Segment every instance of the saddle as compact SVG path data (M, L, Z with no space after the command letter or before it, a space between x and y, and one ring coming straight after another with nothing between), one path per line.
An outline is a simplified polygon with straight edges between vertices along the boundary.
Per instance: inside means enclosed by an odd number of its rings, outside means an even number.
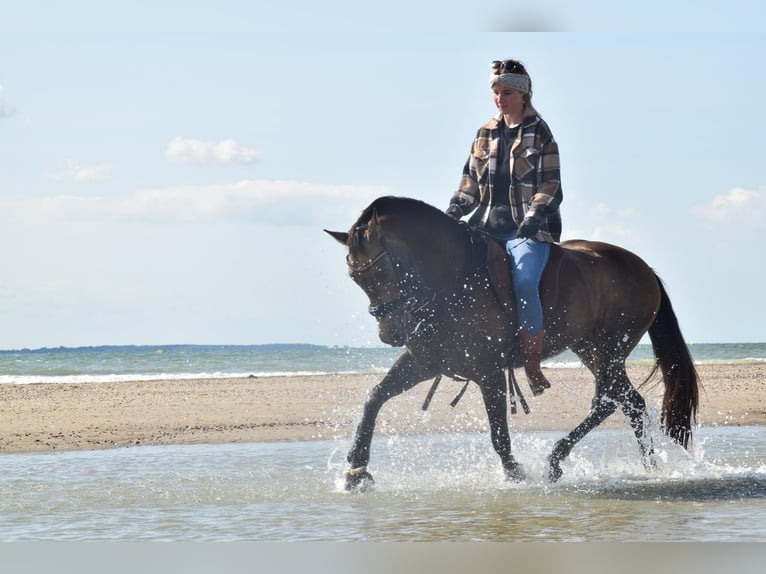
M512 323L515 324L516 320L515 310L515 299L508 255L504 243L491 237L487 236L486 240L487 248L486 265L491 286L500 305Z
M474 264L480 264L481 243L486 246L485 263L491 287L510 324L515 325L517 321L515 309L516 303L513 287L510 265L504 242L484 233L474 231L471 242L474 247L473 256ZM540 291L544 310L553 308L557 297L560 272L564 260L562 247L552 243L549 258L540 281ZM515 348L508 350L509 363L507 367L508 377L508 393L511 406L511 414L517 414L517 398L526 415L532 412L522 394L514 374L512 365ZM422 406L423 411L427 410L442 377L438 375L434 380ZM464 381L464 385L450 404L454 408L467 390L469 380L459 379ZM475 241L479 235L484 241ZM546 317L544 312L544 321L547 325Z

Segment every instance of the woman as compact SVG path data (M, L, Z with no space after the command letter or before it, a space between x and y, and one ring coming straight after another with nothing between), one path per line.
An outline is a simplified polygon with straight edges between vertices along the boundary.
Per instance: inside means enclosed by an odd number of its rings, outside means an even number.
M498 114L479 128L464 168L458 191L452 197L446 214L458 219L474 211L468 224L482 228L495 237L505 242L511 266L517 313L520 345L524 358L525 373L535 395L551 386L540 369L543 339L543 315L539 292L539 282L550 252L550 244L560 240L561 230L560 204L563 198L561 189L558 147L548 126L531 104L532 82L522 62L510 60L493 61L489 82Z

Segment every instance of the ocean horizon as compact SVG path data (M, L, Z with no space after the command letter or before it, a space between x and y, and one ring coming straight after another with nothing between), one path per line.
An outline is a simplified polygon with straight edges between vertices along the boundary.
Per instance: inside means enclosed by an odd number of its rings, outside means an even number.
M277 343L248 345L205 345L183 344L157 345L114 345L5 350L0 350L0 384L16 384L49 382L74 383L143 380L209 378L270 377L333 374L384 374L403 350L399 347L356 347ZM766 363L766 343L689 344L691 355L697 364ZM545 368L582 368L580 361L572 352L567 351L542 363ZM639 344L628 359L629 364L651 364L653 360L651 344Z

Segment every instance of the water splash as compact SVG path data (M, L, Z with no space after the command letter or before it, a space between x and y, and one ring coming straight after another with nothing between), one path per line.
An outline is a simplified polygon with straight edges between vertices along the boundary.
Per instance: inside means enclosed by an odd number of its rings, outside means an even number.
M375 476L378 490L389 493L404 492L436 493L446 491L469 491L475 493L502 491L519 491L534 493L568 492L591 496L645 499L714 499L766 497L766 456L763 447L743 450L742 437L724 428L709 436L707 429L698 429L698 438L691 451L684 450L656 429L651 433L654 450L649 468L645 465L631 430L597 430L588 435L562 464L564 476L554 485L547 480L547 458L557 440L564 435L559 432L516 433L512 441L512 449L528 476L522 483L505 482L499 459L490 444L489 435L482 433L468 433L421 436L399 435L379 438L373 445L371 470ZM335 470L343 469L339 460L333 466ZM732 441L738 442L736 448L726 448L732 446Z

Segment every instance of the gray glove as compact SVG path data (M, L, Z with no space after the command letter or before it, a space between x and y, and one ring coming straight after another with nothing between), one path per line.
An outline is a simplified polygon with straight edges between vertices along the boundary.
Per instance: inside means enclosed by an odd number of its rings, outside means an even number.
M529 215L525 217L518 229L517 237L522 238L529 238L535 236L540 229L542 221L539 217Z
M462 208L458 205L454 203L449 205L446 211L447 215L456 220L460 220L464 214Z

